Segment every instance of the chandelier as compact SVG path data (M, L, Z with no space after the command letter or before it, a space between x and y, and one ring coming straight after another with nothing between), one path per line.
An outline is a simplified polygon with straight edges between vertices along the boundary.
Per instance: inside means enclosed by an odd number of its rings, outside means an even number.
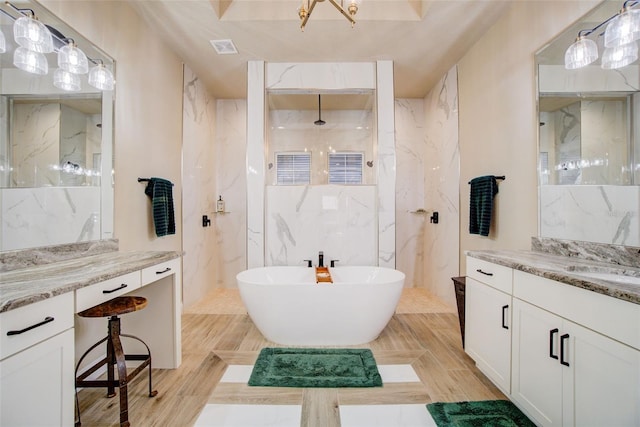
M356 22L354 17L358 10L358 5L361 0L347 0L350 2L345 10L344 0L337 1L335 0L328 0L347 20L351 22L352 28ZM317 3L325 1L323 0L302 0L302 4L298 9L298 15L301 21L301 29L303 32L310 16Z

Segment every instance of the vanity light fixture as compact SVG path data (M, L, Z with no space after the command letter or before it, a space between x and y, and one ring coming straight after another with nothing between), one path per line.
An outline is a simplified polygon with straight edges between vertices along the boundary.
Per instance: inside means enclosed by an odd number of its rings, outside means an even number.
M90 85L100 90L109 91L114 89L115 81L114 77L112 73L109 69L105 67L103 62L100 60L96 60L97 65L89 71L88 82Z
M14 39L19 46L23 47L35 52L44 53L49 53L54 51L53 40L51 33L47 27L35 17L35 13L29 9L16 9L23 15L15 20L13 27ZM25 10L30 12L30 15L24 15Z
M348 0L349 4L345 10L344 0L336 1L338 0L328 0L345 18L351 22L352 28L356 22L354 18L358 10L358 7L361 0ZM301 21L301 30L304 31L307 22L310 17L313 10L318 2L322 2L325 0L302 0L302 4L298 9L298 15Z
M13 59L13 63L17 68L30 73L41 75L46 75L48 72L48 61L43 53L30 50L28 48L20 46L14 52Z
M632 9L633 6L639 3L636 1L626 1L623 5L622 10L608 23L604 36L604 46L607 48L619 47L636 41L640 39L640 9Z
M620 12L597 25L591 29L580 30L575 42L569 46L565 53L565 69L577 69L593 63L598 57L598 49L596 41L586 38L603 26L607 25L604 35L604 44L606 48L602 58L601 65L602 69L613 69L620 68L635 62L638 58L638 50L637 41L640 37L640 9L632 9L640 4L640 1L632 0L626 0Z
M75 74L86 74L88 71L88 60L85 54L81 49L77 47L73 39L68 38L64 40L69 43L61 47L58 51L58 67L63 70Z
M72 73L61 68L59 68L54 72L53 82L54 86L60 89L67 91L78 91L81 89L81 85L80 78L78 74Z

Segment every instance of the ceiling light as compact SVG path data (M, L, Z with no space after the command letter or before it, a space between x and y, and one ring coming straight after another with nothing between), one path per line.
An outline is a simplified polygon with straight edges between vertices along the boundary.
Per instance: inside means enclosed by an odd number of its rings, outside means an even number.
M110 70L105 67L101 60L99 61L97 66L94 67L90 70L88 78L88 83L92 86L100 90L106 91L113 90L115 83L114 77Z
M635 62L638 58L638 45L635 41L621 46L613 47L605 49L602 59L601 67L604 69L614 69L621 68Z
M59 88L66 91L79 91L81 88L81 84L79 75L70 72L60 68L55 71L53 83L55 87Z
M228 39L223 39L219 40L210 40L210 42L214 48L217 54L236 54L238 53L237 49L232 40Z
M48 73L48 63L46 58L43 53L33 51L21 46L14 51L13 62L16 67L24 71L35 74L44 75Z
M631 9L632 6L629 6L629 1L625 1L623 8L618 15L610 21L605 31L604 44L606 48L616 47L624 45L640 39L640 9ZM637 2L633 2L632 3L637 4Z
M602 69L619 68L638 60L637 45L634 46L636 40L640 39L640 9L631 9L640 5L640 1L632 0L626 0L620 13L610 17L593 28L580 30L575 42L569 46L565 54L565 68L570 69L580 68L590 64L598 58L598 50L596 42L586 38L604 25L608 24L604 33L605 37L604 44L607 48L603 54Z
M358 6L361 0L347 0L350 2L345 10L344 0L336 1L338 0L328 0L347 20L351 22L352 28L356 22L354 18L358 10ZM302 4L298 9L298 15L301 21L301 29L303 32L308 20L311 16L313 10L318 2L322 2L325 0L302 0Z
M86 74L88 71L88 59L82 50L77 47L73 39L65 39L69 43L61 47L58 52L58 66L62 69L70 73L77 74Z
M53 51L53 39L51 33L48 28L34 17L23 15L15 21L13 26L14 38L16 42L19 46L23 47L35 52L45 53L49 53Z

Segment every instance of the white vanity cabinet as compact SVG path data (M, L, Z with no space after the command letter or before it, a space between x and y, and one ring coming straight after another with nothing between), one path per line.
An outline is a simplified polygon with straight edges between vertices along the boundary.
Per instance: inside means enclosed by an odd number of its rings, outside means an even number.
M514 271L512 375L512 398L538 425L546 426L640 426L640 421L640 335L640 306L568 285L519 271Z
M511 379L511 315L512 269L469 257L467 261L467 274L465 290L465 350L475 361L479 369L497 385L504 393L509 394Z
M72 426L74 421L74 352L73 293L67 293L6 312L0 313L1 346L0 375L0 426Z

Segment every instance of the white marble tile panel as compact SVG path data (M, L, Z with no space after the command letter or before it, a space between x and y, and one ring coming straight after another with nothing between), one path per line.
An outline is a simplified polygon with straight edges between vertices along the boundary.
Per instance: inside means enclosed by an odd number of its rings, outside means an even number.
M403 405L343 405L339 406L341 426L347 427L437 427L437 425L426 408L426 404L405 404Z
M303 90L312 90L315 94L319 90L340 90L371 89L375 88L375 64L371 62L337 63L326 62L314 63L281 63L269 62L266 68L266 89L271 90L284 90L288 89Z
M216 196L214 191L216 183L214 164L215 158L215 145L210 143L214 138L215 100L209 97L200 79L186 66L184 72L183 103L183 174L182 178L183 186L182 193L183 247L185 254L183 258L183 297L185 307L189 307L213 289L216 283L213 279L218 271L215 261L221 256L214 227L202 227L202 214L212 217Z
M264 109L265 103L265 61L248 61L247 129L247 151L246 155L247 197L247 268L264 266L265 261L264 240L264 199L266 150L265 145L265 113Z
M198 427L299 427L301 422L302 408L300 405L254 405L232 404L207 404L203 409L200 414L194 425Z
M601 186L579 185L571 186L547 185L540 188L540 233L542 237L547 237L568 240L576 240L630 246L640 246L640 222L638 218L640 207L640 186Z
M2 199L2 250L10 250L100 239L100 187L42 187L40 188L22 188L0 189Z
M316 265L319 251L323 251L327 265L331 259L340 259L340 265L375 265L377 253L376 230L376 190L374 186L349 186L323 185L321 186L268 186L266 208L266 237L267 265L302 265L304 259L313 259Z

